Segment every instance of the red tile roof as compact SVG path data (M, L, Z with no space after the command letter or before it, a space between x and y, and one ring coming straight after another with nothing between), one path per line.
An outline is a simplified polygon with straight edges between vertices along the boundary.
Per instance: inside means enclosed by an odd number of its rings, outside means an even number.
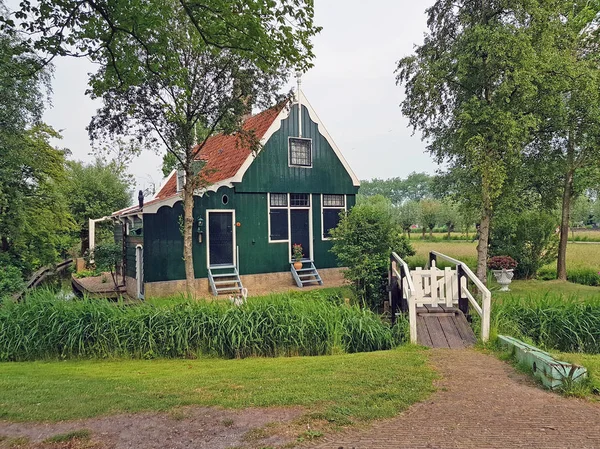
M237 173L251 153L251 149L243 145L239 135L229 135L219 134L209 138L196 157L197 160L205 160L206 164L203 170L207 172L206 179L211 184L233 177ZM243 131L253 131L257 139L261 139L287 103L283 102L276 106L266 110L247 119L243 125ZM154 199L146 204L153 203L177 195L176 184L177 174L173 173L157 194Z

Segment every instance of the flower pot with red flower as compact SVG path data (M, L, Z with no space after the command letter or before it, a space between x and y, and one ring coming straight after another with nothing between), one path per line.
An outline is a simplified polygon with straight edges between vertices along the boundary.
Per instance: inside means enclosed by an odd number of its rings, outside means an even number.
M511 256L494 256L489 259L487 264L489 269L491 269L497 281L501 286L500 291L510 291L509 286L514 276L514 269L517 265L517 263Z
M292 249L292 255L294 262L294 268L297 270L302 269L303 265L302 261L303 257L303 249L301 244L293 244Z

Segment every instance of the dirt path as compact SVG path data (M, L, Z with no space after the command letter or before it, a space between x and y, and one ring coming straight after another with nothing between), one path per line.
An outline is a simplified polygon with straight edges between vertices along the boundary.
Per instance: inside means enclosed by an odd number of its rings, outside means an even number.
M42 444L43 440L56 435L86 429L90 431L91 440L77 444L68 444L63 447L108 449L117 448L140 449L185 448L208 449L221 449L237 447L272 446L283 445L295 440L295 435L287 435L277 428L278 424L287 423L304 413L301 408L281 408L230 410L224 410L216 408L187 407L167 413L148 413L126 414L56 423L12 423L0 421L0 436L5 437L4 445L0 437L0 448L9 447L55 447ZM17 438L25 438L26 443L19 445L13 445Z
M438 383L439 391L426 401L415 405L398 417L377 423L367 431L350 431L344 434L331 434L312 446L325 449L448 448L561 448L600 448L600 403L562 397L544 390L534 384L527 376L517 373L507 364L493 357L479 353L474 350L431 350L431 361L443 378Z

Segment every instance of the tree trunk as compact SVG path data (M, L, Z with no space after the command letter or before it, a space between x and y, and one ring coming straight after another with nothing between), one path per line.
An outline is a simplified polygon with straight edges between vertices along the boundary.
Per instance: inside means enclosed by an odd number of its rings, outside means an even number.
M186 179L184 187L184 227L183 231L184 249L184 257L186 280L186 292L191 297L195 297L195 277L193 259L193 225L194 221L193 214L193 204L194 200L193 195L194 186L192 181L194 173L186 171Z
M560 231L560 238L557 265L557 279L567 281L566 255L570 220L571 206L571 202L574 194L573 187L575 152L575 138L573 130L570 130L568 137L566 157L566 170L564 184Z
M487 282L487 269L488 247L491 218L491 210L488 208L484 208L484 212L480 223L479 234L479 238L477 248L478 259L477 262L477 276L486 286Z
M422 232L422 238L425 239L426 233L426 228L428 227L424 226L423 225Z
M562 208L560 230L560 238L557 263L557 279L567 281L566 256L569 229L570 213L573 191L573 170L569 169L565 176L564 193L563 191Z

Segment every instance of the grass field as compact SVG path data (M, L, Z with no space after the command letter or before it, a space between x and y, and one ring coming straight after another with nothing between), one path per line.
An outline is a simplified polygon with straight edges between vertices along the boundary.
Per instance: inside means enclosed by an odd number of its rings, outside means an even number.
M600 400L599 393L600 395L600 355L595 355L576 353L555 353L554 356L560 360L581 365L587 368L589 377L589 381L591 389L591 393L596 396L589 396L593 399Z
M437 242L418 240L415 239L410 241L416 251L415 257L422 259L427 259L430 250L434 250L461 260L466 259L475 259L477 254L476 251L477 242L451 241L441 242ZM600 245L581 243L570 243L567 248L567 260L568 268L591 268L600 270Z
M202 359L194 360L139 360L0 363L0 419L15 421L54 421L128 412L151 410L163 411L186 405L222 406L231 408L281 406L304 406L309 414L314 414L333 422L347 422L351 420L368 420L394 416L413 403L423 400L433 391L434 372L426 362L426 351L417 347L407 346L396 350L368 353L313 357L275 358L252 358L241 360Z

